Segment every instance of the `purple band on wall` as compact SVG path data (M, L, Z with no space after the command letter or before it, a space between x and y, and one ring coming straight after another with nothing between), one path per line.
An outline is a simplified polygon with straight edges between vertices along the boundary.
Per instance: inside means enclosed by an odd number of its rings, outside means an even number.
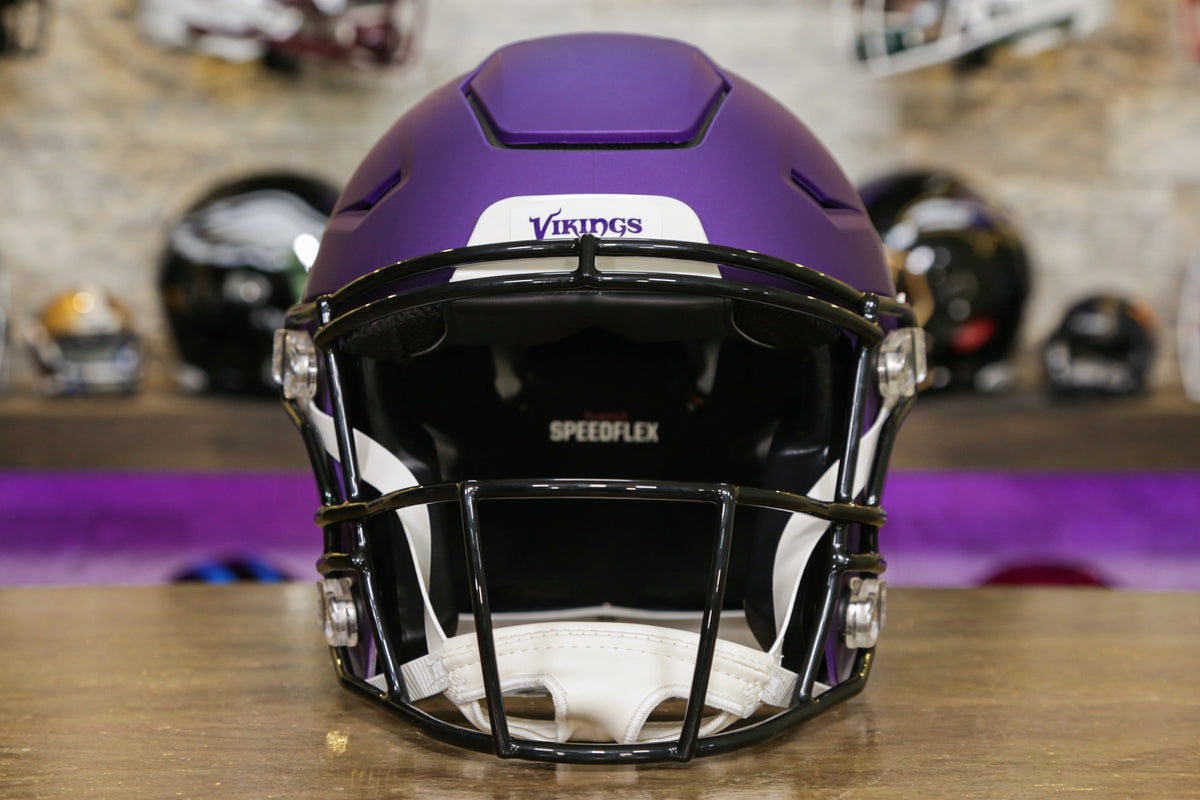
M890 519L881 534L881 547L889 563L887 578L892 585L977 586L1005 568L1028 566L1076 567L1092 572L1112 587L1200 590L1200 472L1074 473L920 472L892 474L883 500ZM204 560L250 558L266 561L294 580L315 580L322 535L311 519L319 501L312 479L307 473L125 473L37 471L0 473L0 585L78 584L85 583L138 584L165 582Z
M888 580L897 585L978 585L1004 568L1039 564L1087 567L1110 585L1149 589L1200 589L1200 471L1131 472L950 472L892 473L882 501L890 519L881 532L881 548L889 560Z
M38 471L34 472L0 472L0 548L0 584L154 583L167 581L202 560L253 557L272 563L293 579L316 579L315 564L322 551L321 533L312 518L320 500L311 475L299 473L127 473Z

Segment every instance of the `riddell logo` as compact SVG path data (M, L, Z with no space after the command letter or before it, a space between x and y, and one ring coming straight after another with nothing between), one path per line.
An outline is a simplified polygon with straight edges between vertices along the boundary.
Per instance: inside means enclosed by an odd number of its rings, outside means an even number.
M566 236L578 237L587 234L598 236L614 235L620 237L640 234L643 230L643 220L639 217L600 217L565 219L561 218L562 208L544 217L530 217L529 221L533 226L536 239L541 240L549 236L561 237Z

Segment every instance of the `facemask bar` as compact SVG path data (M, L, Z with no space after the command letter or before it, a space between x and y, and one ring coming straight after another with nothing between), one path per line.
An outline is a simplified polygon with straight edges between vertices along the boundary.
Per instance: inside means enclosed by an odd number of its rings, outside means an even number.
M758 726L699 739L697 733L715 650L737 505L804 513L838 523L839 529L854 522L874 529L884 523L883 511L851 503L826 503L802 496L772 490L717 484L613 480L503 481L487 480L421 486L397 491L368 502L348 503L322 510L315 519L323 527L351 521L360 526L367 518L412 506L441 502L459 503L463 522L469 584L487 698L500 698L502 694L482 550L477 505L480 500L527 499L617 499L712 503L718 507L718 529L713 551L710 583L703 612L696 666L681 735L677 741L632 746L514 741L510 737L502 702L489 702L490 723L496 739L480 749L493 750L502 756L558 761L603 761L619 754L622 760L687 760L698 752L718 752L769 736L782 721L778 717ZM325 555L319 567L322 574L360 573L364 585L369 582L369 556L359 547L352 553ZM879 575L885 567L878 554L843 554L839 556L843 570ZM407 705L393 704L409 716L429 725L446 726L437 720ZM343 679L366 692L377 695L379 690L352 676L339 664ZM405 693L403 677L398 669L388 674L389 687L403 697ZM369 595L366 601L368 615L376 625L380 612ZM813 672L821 652L818 646L805 672ZM799 693L807 695L812 682L797 683ZM813 637L819 642L825 638L820 632ZM461 733L475 735L475 731L460 729Z
M719 617L725 591L734 516L734 489L728 486L720 486L709 499L719 503L720 519L711 568L713 577L705 601L700 638L690 692L678 744L667 748L668 757L678 760L690 760L695 748L716 645ZM487 697L496 699L489 703L491 728L496 738L496 750L501 757L522 756L535 758L545 746L515 742L510 738L503 700L485 579L476 503L481 486L465 484L461 490L463 518L468 557L468 571L474 615L478 623L477 636ZM584 746L575 752L582 756L596 748ZM569 745L557 744L554 750L576 749ZM570 497L569 486L563 493ZM592 490L579 496L591 496Z
M875 344L885 337L878 318L895 317L907 325L915 324L910 307L889 297L864 293L813 269L761 254L714 245L666 240L605 240L586 235L577 240L547 240L473 246L439 252L376 270L331 294L289 309L287 328L316 328L312 339L322 351L354 329L402 310L458 299L548 291L621 289L651 293L701 295L755 301L809 314ZM770 278L781 279L813 292L815 296L755 283L695 275L597 270L596 259L632 257L702 262L751 271ZM569 272L521 272L429 286L431 275L456 267L504 261L558 258L577 260L578 268ZM866 318L868 297L874 298L875 318ZM398 283L412 289L395 293ZM326 307L331 319L324 320Z
M344 683L384 701L436 737L472 749L537 760L578 762L684 760L696 755L726 751L761 740L862 690L874 649L859 651L851 677L817 697L812 696L814 681L836 613L844 572L880 574L885 566L877 551L877 530L885 518L878 502L894 437L916 394L892 399L863 493L869 505L853 503L859 443L873 388L875 347L886 337L881 318L890 316L903 328L916 325L911 309L891 298L860 292L819 272L764 255L712 245L658 240L599 240L587 235L578 240L539 241L461 248L415 259L370 273L336 292L290 309L288 328L309 330L323 363L325 394L336 432L340 479L330 469L323 444L305 409L311 398L288 398L284 402L303 434L320 486L323 508L316 521L326 530L326 555L319 564L322 574L355 573L361 580L364 608L375 631L383 630L363 524L368 516L431 502L459 502L462 513L475 622L493 732L478 732L440 720L406 703L404 682L385 636L377 636L374 645L389 687L382 692L349 670L346 648L335 648L335 664ZM412 487L366 502L360 500L357 454L340 382L337 340L359 326L400 311L460 298L549 291L602 289L700 295L749 300L801 312L834 324L855 337L857 357L853 398L842 440L834 444L841 455L833 503L773 490L665 481L478 481ZM624 745L515 741L510 738L503 704L479 540L477 500L516 497L678 499L716 503L720 519L695 671L682 732L677 741ZM766 721L699 739L697 732L716 641L735 506L741 504L808 514L833 522L833 558L817 629L808 637L808 655L790 707ZM797 287L791 290L724 277L596 270L596 256L629 256L706 262L787 281ZM429 286L429 276L458 266L538 257L578 259L578 267L569 273L524 272ZM335 553L336 529L346 523L354 530L352 553ZM851 524L861 525L864 552L848 552L846 535ZM397 283L422 287L393 294ZM820 297L799 293L810 289Z

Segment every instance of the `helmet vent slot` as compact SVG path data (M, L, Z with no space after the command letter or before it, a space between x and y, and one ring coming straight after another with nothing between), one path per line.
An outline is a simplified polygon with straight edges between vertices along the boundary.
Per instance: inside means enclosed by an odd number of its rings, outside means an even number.
M854 203L836 198L828 194L817 184L798 170L793 169L790 174L791 183L820 206L823 210L837 212L851 212L858 213L859 209Z
M379 201L396 187L401 181L403 176L400 170L393 171L382 181L376 185L359 200L348 203L340 209L338 213L353 212L363 212L371 210Z

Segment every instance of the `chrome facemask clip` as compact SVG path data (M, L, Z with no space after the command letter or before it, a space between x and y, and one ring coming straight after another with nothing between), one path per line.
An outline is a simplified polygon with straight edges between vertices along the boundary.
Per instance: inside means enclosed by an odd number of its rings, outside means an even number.
M886 582L880 579L853 577L849 582L850 595L844 607L843 629L844 643L850 649L869 649L875 646L886 621Z
M352 647L358 643L358 631L357 610L352 593L352 579L348 577L326 578L318 582L319 598L319 618L328 644L332 647Z
M889 332L878 347L876 364L880 394L889 402L893 402L914 397L926 382L928 376L925 331L917 327L905 327Z
M275 331L272 362L272 379L282 387L284 397L290 400L309 401L316 395L318 380L318 362L316 348L310 335L305 331L299 330L281 329Z

